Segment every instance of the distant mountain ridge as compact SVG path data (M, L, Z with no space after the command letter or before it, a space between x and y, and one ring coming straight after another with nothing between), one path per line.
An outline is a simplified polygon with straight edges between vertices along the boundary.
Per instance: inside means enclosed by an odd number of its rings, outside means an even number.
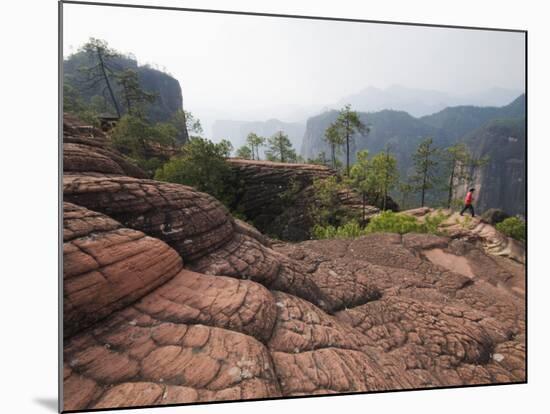
M335 104L338 108L349 103L355 110L365 112L374 112L386 109L405 111L416 117L426 116L440 111L448 107L464 105L487 106L503 106L518 96L523 91L501 88L491 88L474 93L458 95L440 91L405 87L398 85L393 85L387 88L367 87L357 93L344 97Z
M381 152L388 143L397 160L402 177L409 175L413 166L411 157L420 141L427 137L432 137L436 146L444 148L459 142L465 142L476 155L490 157L492 166L509 162L515 150L525 144L525 133L521 134L517 132L517 128L524 128L524 124L516 120L525 118L525 95L522 94L507 105L500 107L459 106L446 108L432 115L416 118L404 111L386 110L375 112L358 112L362 122L370 127L370 132L366 137L356 136L351 148L351 161L355 162L356 151L367 149L372 155ZM301 155L305 158L315 158L322 152L330 155L330 148L324 139L324 131L339 115L334 109L308 119L301 149ZM517 196L510 197L511 201L499 207L506 207L511 214L524 214L524 196L516 187L524 185L521 176L516 169L497 169L499 174L504 174L502 181L515 188L498 187L509 193L514 192ZM489 175L485 174L476 178L478 185L486 190L487 200L502 200L505 196L496 195L496 188L491 188ZM498 149L510 133L514 135L516 145L503 152ZM514 122L514 132L509 132L503 127L497 128L490 123L498 120ZM495 205L482 199L481 208ZM478 151L482 142L483 152ZM506 176L513 173L514 178ZM518 152L518 157L525 153Z

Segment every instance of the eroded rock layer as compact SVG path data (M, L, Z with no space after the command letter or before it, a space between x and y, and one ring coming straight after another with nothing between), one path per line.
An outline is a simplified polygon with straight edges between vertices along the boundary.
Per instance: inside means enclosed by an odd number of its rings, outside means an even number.
M188 187L129 176L120 163L104 149L102 141L82 140L65 148L69 168L64 175L64 410L75 410L187 403L459 385L521 382L525 380L525 306L523 265L507 256L494 256L483 246L467 238L420 235L374 234L354 240L332 240L274 244L251 225L234 219L216 199ZM78 137L89 130L72 125L70 132Z

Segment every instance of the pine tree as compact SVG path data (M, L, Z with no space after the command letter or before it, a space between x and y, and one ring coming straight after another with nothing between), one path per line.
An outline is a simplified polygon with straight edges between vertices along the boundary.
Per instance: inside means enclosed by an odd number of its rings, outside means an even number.
M416 151L413 155L415 174L412 178L416 190L421 192L421 206L423 207L425 203L425 195L427 191L433 187L435 182L434 171L438 164L436 158L440 150L434 146L432 138L427 138L419 143Z
M288 136L281 131L279 131L268 139L268 150L266 153L268 160L272 161L289 162L296 162L297 156L296 152L293 148Z
M251 151L252 159L255 159L260 160L259 149L259 147L264 145L266 141L266 139L254 133L249 133L246 140L249 147L250 147Z
M357 112L351 110L351 106L349 104L340 110L337 120L330 126L335 125L335 128L345 144L346 148L346 175L349 176L350 172L350 144L352 143L354 134L358 133L365 134L369 133L369 128L364 124L360 120Z

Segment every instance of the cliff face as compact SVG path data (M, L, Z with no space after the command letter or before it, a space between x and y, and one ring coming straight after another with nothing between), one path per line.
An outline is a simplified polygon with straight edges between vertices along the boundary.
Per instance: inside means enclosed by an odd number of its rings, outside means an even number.
M131 69L137 72L141 86L146 91L159 94L156 100L149 108L148 115L151 121L156 122L168 120L173 113L182 109L182 91L179 82L173 77L166 73L148 66L139 66L136 60L126 57L119 57L112 63L118 70ZM70 56L63 61L64 82L74 88L83 99L89 103L91 99L95 96L103 97L103 89L105 85L101 83L91 87L83 81L83 76L79 71L80 67L93 65L95 62L90 62L84 53L77 53ZM120 103L120 91L116 84L115 79L111 79L115 93ZM113 112L112 108L107 107L102 112Z
M475 157L489 157L488 165L481 169L475 174L473 185L476 189L476 206L481 212L490 208L499 208L511 215L520 215L525 216L526 187L525 176L526 168L525 159L526 155L525 150L525 119L511 119L507 120L492 121L468 135L465 140ZM467 189L463 188L459 196L464 196Z
M525 294L519 287L525 276L523 268L504 257L490 256L472 240L424 235L375 234L353 240L334 240L271 244L254 228L234 219L217 199L188 187L141 178L142 171L128 169L123 158L105 147L106 138L94 129L66 120L64 132L66 170L63 177L63 285L64 323L63 362L64 411L340 393L525 381Z
M262 232L282 240L295 241L301 241L310 239L313 225L311 214L311 208L316 202L312 185L314 180L323 179L334 176L335 172L326 166L307 164L292 164L264 161L255 161L239 159L228 159L229 163L235 172L238 191L238 200L234 208L240 212ZM341 190L338 195L341 213L359 218L362 211L362 201L358 194L351 190ZM366 209L366 219L378 212L383 200L377 200L378 206L373 206L375 200L369 200ZM387 209L398 210L398 205L388 196Z

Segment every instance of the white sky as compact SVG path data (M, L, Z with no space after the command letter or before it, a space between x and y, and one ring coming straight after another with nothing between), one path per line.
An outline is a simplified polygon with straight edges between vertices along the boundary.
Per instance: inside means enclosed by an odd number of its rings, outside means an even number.
M76 50L90 37L102 38L119 51L134 54L140 63L153 63L164 68L180 81L183 92L184 107L193 112L207 109L211 112L218 112L226 118L245 119L247 113L272 110L274 118L282 107L320 107L331 104L368 86L385 87L395 84L413 88L431 89L460 94L472 93L493 87L524 90L524 34L518 33L419 27L365 23L356 23L246 16L64 4L64 56Z

